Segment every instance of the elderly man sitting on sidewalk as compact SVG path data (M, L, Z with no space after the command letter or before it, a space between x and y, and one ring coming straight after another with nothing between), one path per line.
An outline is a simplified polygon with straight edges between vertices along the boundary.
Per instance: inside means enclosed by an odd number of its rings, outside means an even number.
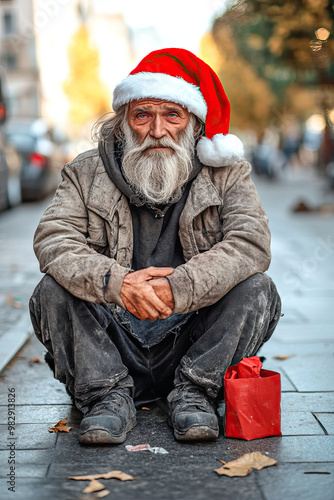
M280 317L280 300L274 283L264 273L270 262L270 237L267 218L250 177L251 166L242 157L242 143L228 132L230 116L229 102L217 76L208 65L184 49L166 49L150 53L115 89L113 103L114 114L98 125L98 148L85 152L64 167L60 184L36 231L34 246L42 271L46 274L36 288L30 302L31 316L36 335L48 350L47 357L57 379L64 383L76 406L83 414L80 430L80 443L85 444L121 443L136 423L135 405L167 397L170 424L177 440L215 440L219 433L216 404L221 396L224 373L230 365L256 353L262 344L270 338Z

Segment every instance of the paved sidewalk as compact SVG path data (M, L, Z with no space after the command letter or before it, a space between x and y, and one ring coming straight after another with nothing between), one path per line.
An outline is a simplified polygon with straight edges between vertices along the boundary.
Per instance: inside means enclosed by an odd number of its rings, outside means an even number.
M0 325L0 372L23 345L32 333L32 329L28 312L27 305L30 296L40 277L39 265L33 253L32 240L34 231L43 212L50 200L49 198L41 203L32 203L19 206L12 210L0 214Z
M2 374L0 381L0 428L2 438L0 448L0 498L22 500L51 500L98 499L97 495L81 493L88 482L68 480L67 476L121 470L140 479L136 481L101 480L111 492L107 497L119 500L138 499L216 499L279 500L283 499L334 500L334 380L333 359L334 337L334 216L308 213L293 214L290 209L301 198L312 204L318 204L325 200L334 203L333 193L323 193L323 181L314 179L313 175L293 171L277 184L257 178L256 183L269 217L272 234L273 261L269 273L277 285L283 300L283 316L272 339L262 349L260 354L266 357L264 368L280 371L282 378L282 437L266 438L249 442L221 437L216 443L204 444L176 443L168 426L164 412L154 405L138 410L138 425L130 434L126 443L134 445L144 443L165 448L169 453L165 455L155 455L148 452L129 453L124 445L107 447L83 447L78 444L78 428L81 416L72 406L63 386L53 378L45 363L28 363L31 358L43 356L43 347L33 337ZM21 297L24 308L12 311L0 304L1 324L0 341L25 313L29 294L39 277L38 267L30 248L32 234L44 205L26 205L0 217L0 224L1 274L5 279L0 284L0 297L7 293ZM245 478L219 477L213 470L220 466L216 459L230 461L247 452L258 450L278 460L277 466L253 472ZM15 388L16 420L14 435L10 437L7 424L8 410L8 393L11 388ZM15 493L8 491L10 445L15 442ZM72 430L68 433L49 433L47 429L63 418L67 418ZM291 356L283 361L274 357L283 355ZM9 270L14 262L23 274L16 269Z

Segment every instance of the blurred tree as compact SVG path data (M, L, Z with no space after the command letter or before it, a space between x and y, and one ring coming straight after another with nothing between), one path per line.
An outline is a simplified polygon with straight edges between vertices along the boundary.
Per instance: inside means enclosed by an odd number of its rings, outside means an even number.
M265 80L260 78L256 73L251 63L245 60L240 54L234 41L233 35L230 29L227 27L219 33L219 44L224 47L224 51L219 52L211 34L206 34L201 41L201 57L216 71L220 78L231 103L232 112L231 117L231 126L240 129L251 129L256 131L260 136L266 127L271 116L271 111L276 101L274 94Z
M70 70L67 78L63 85L64 90L69 99L69 116L72 123L75 127L79 128L90 120L93 120L110 110L111 104L111 100L109 90L101 81L99 77L99 56L98 51L92 44L89 38L89 33L86 25L82 24L72 38L69 45L68 53Z
M329 109L334 107L334 46L333 29L334 13L332 1L326 0L244 0L237 2L231 2L228 10L213 23L212 35L221 56L221 67L218 72L231 97L232 106L238 111L238 100L243 99L241 92L234 92L239 81L239 87L244 87L247 95L257 97L263 95L262 107L266 106L261 125L268 119L274 101L276 111L293 112L303 119L307 113L321 109ZM246 107L247 117L252 118L251 113ZM259 91L250 88L259 85ZM257 108L259 104L255 99L253 103ZM233 65L239 66L237 71Z

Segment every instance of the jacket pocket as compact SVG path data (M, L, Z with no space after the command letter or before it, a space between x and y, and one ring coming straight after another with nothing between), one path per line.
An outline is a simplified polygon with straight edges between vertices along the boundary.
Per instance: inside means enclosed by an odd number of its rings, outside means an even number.
M203 252L208 250L214 246L217 243L223 240L222 226L217 207L210 207L194 219L193 228L195 240L198 248L199 252Z
M204 230L204 232L198 231L194 231L194 235L195 239L199 252L204 252L208 250L213 247L216 243L221 242L223 238L222 232L220 231L208 231Z
M88 223L88 235L86 239L89 247L93 249L99 253L106 254L109 252L107 236L106 230L105 226L104 221L97 221L93 221Z

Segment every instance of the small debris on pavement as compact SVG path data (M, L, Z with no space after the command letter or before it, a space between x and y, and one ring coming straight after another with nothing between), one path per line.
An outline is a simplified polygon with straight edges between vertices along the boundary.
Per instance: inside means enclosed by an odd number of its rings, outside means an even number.
M67 418L60 420L55 426L49 429L49 432L68 432L73 428L64 425L67 423Z
M315 207L313 207L303 200L300 200L300 201L296 203L297 204L293 206L292 209L293 212L307 212L314 211L315 209Z
M8 293L6 295L6 303L13 308L18 309L22 308L23 307L23 303L21 298L19 297L14 297L12 294Z
M330 214L334 213L334 205L330 204L331 203L326 203L319 205L311 205L304 201L305 200L300 200L296 205L292 207L292 212L297 213L303 213L308 212L324 214Z
M325 471L305 471L304 474L331 474L331 472Z
M295 355L275 355L277 356L273 356L273 359L281 360L285 360L290 358L294 356Z
M42 358L38 356L34 357L30 359L28 359L28 362L29 364L40 363L42 362Z
M126 450L130 452L145 451L149 451L156 454L168 454L168 451L163 448L159 447L152 447L148 444L142 444L134 446L130 445L127 445L125 446Z
M226 463L220 460L224 464L219 468L214 470L217 474L221 475L225 475L229 477L243 477L248 475L253 469L260 470L266 467L272 466L277 464L276 460L265 455L264 455L258 451L250 453L246 453L237 459L230 462Z

